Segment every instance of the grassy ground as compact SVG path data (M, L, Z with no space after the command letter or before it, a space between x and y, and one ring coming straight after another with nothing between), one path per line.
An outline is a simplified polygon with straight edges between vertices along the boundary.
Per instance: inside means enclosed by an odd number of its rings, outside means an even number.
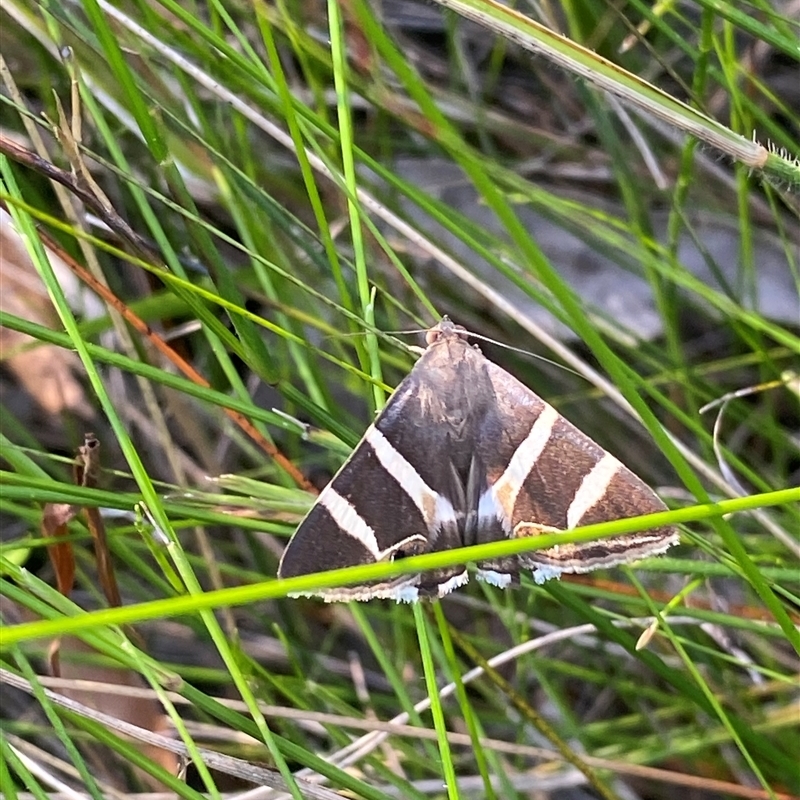
M36 4L10 0L2 8L2 199L23 239L3 228L0 518L2 522L3 706L0 777L4 797L176 795L190 799L261 787L316 797L779 797L800 793L798 676L800 561L800 412L796 374L800 349L799 27L789 4L545 5L530 17L476 0L441 0L426 4L185 4ZM683 533L679 549L640 565L504 592L474 581L439 604L326 605L285 596L320 580L274 581L280 551L310 503L414 361L409 346L444 313L478 332L569 366L571 372L488 344L483 349L658 489ZM734 392L728 404L700 413L704 405ZM73 475L73 453L83 444L83 469ZM632 529L617 521L590 536ZM373 577L404 565L380 565L366 572ZM107 539L108 563L91 546Z

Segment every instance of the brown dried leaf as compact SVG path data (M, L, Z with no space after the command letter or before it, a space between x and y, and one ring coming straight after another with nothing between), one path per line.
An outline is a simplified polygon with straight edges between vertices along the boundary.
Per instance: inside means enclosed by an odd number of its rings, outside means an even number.
M69 596L74 586L75 572L75 558L71 542L56 542L48 546L48 553L55 572L57 588L65 596ZM81 510L80 506L63 503L49 503L44 506L41 527L44 538L56 540L68 534L68 523L74 519ZM75 484L82 486L95 486L99 462L99 443L93 433L86 433L84 445L80 449L74 465ZM105 546L105 536L101 521L100 526L102 534L99 539ZM105 548L105 562L108 562L107 546Z
M48 546L48 553L55 572L57 588L64 596L69 597L74 586L75 572L75 561L72 544L68 542L56 542ZM48 539L57 539L68 534L67 524L76 516L80 509L77 505L47 503L44 508L41 526L43 536Z
M97 652L76 637L64 637L61 648L60 669L62 678L96 682L96 686L90 687L84 684L79 688L63 690L63 694L92 708L155 733L167 734L171 729L171 724L156 699L143 698L134 693L127 694L113 687L147 688L139 673L125 668L94 663ZM177 755L161 748L138 742L137 746L149 758L174 775L178 774L179 762ZM99 767L107 771L104 779L123 790L127 787L119 782L121 774L118 762L106 756L95 760ZM148 784L153 791L163 791L164 787L151 776L137 770L140 779Z
M65 688L59 687L58 692L89 707L158 734L170 736L174 729L158 700L150 695L142 696L142 689L148 688L143 678L135 670L109 663L108 659L77 638L66 636L59 654L57 645L50 648L50 674L75 683ZM107 771L109 784L119 786L122 793L130 787L123 783L130 765L122 765L114 753L81 740L79 745L85 753L92 748L92 762L98 776ZM42 619L34 612L3 595L0 599L0 614L5 624L18 624ZM149 758L159 764L172 775L178 775L181 762L179 756L156 746L139 742L135 745ZM155 791L165 791L153 778L137 771L139 778ZM39 720L38 711L29 721ZM164 688L176 690L178 686Z
M85 417L90 416L89 407L82 385L76 377L82 370L81 362L74 353L52 345L37 345L34 339L20 332L0 327L0 358L35 401L50 415L70 411ZM0 310L51 328L61 328L60 322L44 287L7 212L0 210ZM57 257L50 253L51 262L56 267L58 263ZM67 267L62 264L61 270L72 276Z

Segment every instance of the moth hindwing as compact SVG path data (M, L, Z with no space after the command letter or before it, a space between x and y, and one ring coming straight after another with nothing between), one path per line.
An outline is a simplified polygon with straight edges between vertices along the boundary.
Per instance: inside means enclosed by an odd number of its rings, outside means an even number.
M445 318L427 333L427 349L305 517L288 544L277 573L284 578L517 537L565 531L588 524L663 511L667 507L644 482L529 389L468 343L465 330ZM537 583L566 572L581 573L662 553L678 541L677 531L671 526L585 543L568 543L524 555L479 563L477 577L502 587L519 581L520 568L531 569ZM388 598L407 601L444 595L468 581L466 567L452 567L375 583L314 592L328 602Z

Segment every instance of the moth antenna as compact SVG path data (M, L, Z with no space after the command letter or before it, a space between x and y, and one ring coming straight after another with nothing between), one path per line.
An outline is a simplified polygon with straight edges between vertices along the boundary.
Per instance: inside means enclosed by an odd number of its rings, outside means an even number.
M466 330L469 337L481 340L497 346L546 363L581 378L585 377L575 370L546 357L521 348L516 347L489 337Z
M419 328L415 329L409 329L390 331L384 331L385 335L402 336L417 335L426 334L429 329L427 328Z
M375 329L371 330L366 329L359 331L335 333L329 334L329 337L344 338L349 337L364 336L368 334L373 334L387 336L402 336L419 335L427 333L428 328L418 328L416 329L392 330Z
M392 331L386 331L379 329L348 332L337 332L326 335L325 339L340 339L352 337L365 336L369 334L375 335L382 339L392 342L396 346L400 347L417 355L421 355L425 349L414 345L408 345L401 341L391 339L391 337L416 335L424 334L429 330L426 328L420 328L416 329L412 329Z

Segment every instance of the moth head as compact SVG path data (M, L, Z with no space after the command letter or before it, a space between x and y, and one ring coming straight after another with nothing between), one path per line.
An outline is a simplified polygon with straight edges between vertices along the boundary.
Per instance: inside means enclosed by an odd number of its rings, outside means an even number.
M442 341L454 338L461 338L465 340L468 338L468 332L463 326L454 324L447 316L443 316L439 323L426 333L426 343L429 347Z

